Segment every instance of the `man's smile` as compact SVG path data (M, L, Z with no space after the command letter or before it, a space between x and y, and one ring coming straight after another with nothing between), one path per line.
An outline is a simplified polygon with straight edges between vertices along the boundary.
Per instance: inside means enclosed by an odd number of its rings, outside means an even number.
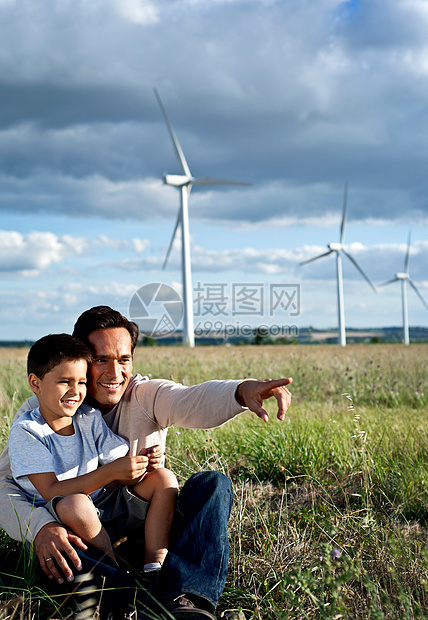
M108 383L104 382L99 382L99 386L100 385L104 388L112 390L119 389L124 383L124 381L119 381L121 382L112 382Z

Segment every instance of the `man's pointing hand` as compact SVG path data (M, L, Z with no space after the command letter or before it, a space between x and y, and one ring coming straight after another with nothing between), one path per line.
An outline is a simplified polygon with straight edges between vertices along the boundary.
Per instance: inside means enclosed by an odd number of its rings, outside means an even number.
M252 379L244 381L238 385L236 392L236 398L239 404L246 407L258 415L263 421L268 421L268 415L262 405L264 400L273 396L277 399L278 406L277 419L284 420L286 412L291 403L291 394L286 386L292 382L292 378L285 378L274 380L269 379L265 380L256 380Z

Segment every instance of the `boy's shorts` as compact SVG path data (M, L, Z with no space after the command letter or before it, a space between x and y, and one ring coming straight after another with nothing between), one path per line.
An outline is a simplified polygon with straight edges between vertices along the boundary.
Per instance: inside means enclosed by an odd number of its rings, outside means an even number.
M96 497L93 503L97 509L100 520L107 531L113 543L121 538L126 534L144 540L144 526L146 517L150 502L139 497L132 492L132 487L126 486L118 486L111 490L104 488L102 492ZM56 512L56 505L64 496L55 496L44 506L56 520L61 523L61 521Z

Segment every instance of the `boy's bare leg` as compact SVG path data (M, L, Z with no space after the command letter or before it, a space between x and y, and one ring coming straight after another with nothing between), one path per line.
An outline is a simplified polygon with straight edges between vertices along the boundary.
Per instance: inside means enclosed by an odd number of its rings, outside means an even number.
M55 509L61 521L86 543L91 545L108 555L116 563L117 563L109 536L100 521L95 506L86 494L78 493L66 496L57 503Z
M178 483L176 477L170 470L163 468L158 468L146 474L145 478L139 483L133 487L134 493L143 499L150 502L145 524L145 564L152 563L158 563L162 564L167 554L169 542L169 538L175 510L178 491Z

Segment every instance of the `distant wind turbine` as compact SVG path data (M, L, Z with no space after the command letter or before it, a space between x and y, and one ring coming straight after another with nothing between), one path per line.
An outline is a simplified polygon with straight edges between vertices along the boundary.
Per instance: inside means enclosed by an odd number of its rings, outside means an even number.
M182 168L183 174L177 175L164 174L164 183L181 189L181 203L172 237L162 268L165 269L179 225L181 224L182 240L182 276L184 309L183 330L183 344L193 348L195 344L194 335L193 306L191 275L188 202L190 192L193 185L250 185L250 183L245 183L218 179L210 177L194 178L191 173L182 149L171 125L160 97L156 89L153 90L161 110L171 138L176 156Z
M407 305L407 291L406 282L409 282L410 285L414 290L427 310L428 306L415 284L410 277L409 272L409 260L411 240L411 234L409 231L407 249L404 265L404 272L397 272L394 278L379 285L381 286L385 286L397 281L401 281L402 295L402 304L403 326L403 343L408 346L409 344L408 308Z
M317 260L336 252L337 280L338 314L338 343L342 346L346 346L346 338L343 294L343 285L342 268L341 253L343 253L354 265L373 290L374 292L378 292L367 276L359 266L355 260L344 248L344 240L345 224L347 205L347 198L348 188L345 183L343 212L340 233L340 239L339 243L332 242L328 244L328 251L311 259L301 262L300 266Z

